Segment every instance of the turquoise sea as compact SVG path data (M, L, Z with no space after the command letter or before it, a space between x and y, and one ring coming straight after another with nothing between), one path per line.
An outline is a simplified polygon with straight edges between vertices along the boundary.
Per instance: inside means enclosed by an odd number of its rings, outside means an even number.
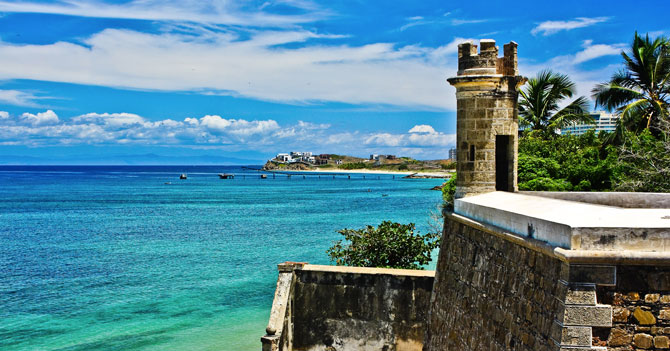
M325 251L340 235L334 231L345 227L354 228L387 220L416 223L423 233L428 229L429 213L440 203L440 192L428 190L443 181L438 179L401 179L397 176L352 174L351 178L313 175L261 179L257 172L238 167L126 166L46 166L20 167L0 166L0 351L195 350L200 351L259 350L270 309L277 275L276 264L285 261L304 261L316 264L330 264ZM220 180L216 174L225 172L236 173L235 180ZM188 180L178 180L179 173L188 173Z

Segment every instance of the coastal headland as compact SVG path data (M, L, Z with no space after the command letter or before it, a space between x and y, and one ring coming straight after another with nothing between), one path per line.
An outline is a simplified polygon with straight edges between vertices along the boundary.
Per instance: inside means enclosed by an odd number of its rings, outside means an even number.
M451 178L456 163L449 160L436 160L422 161L407 157L397 157L393 155L371 155L368 159L344 155L328 154L313 155L309 152L293 152L284 154L279 154L266 162L262 169L263 171L288 173L313 172L323 173L366 174L400 175L409 178Z

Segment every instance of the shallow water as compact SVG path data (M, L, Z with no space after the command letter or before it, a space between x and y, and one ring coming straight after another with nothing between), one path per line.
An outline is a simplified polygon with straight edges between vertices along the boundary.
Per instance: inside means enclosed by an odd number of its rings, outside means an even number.
M440 202L440 192L427 190L443 181L434 179L406 180L389 176L352 175L352 178L313 175L259 179L258 173L236 167L10 167L0 167L0 350L10 351L27 350L194 350L198 351L258 350L268 317L276 280L276 264L285 261L304 261L316 264L329 264L325 251L340 235L335 230L374 224L387 220L416 223L423 233L427 230L429 212ZM238 176L233 180L219 180L216 173L233 172ZM188 180L177 180L179 173L188 173Z

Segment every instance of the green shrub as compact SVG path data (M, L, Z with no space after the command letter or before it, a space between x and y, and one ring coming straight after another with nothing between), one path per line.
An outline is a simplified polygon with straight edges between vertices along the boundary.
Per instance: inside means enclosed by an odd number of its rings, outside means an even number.
M444 206L448 211L453 211L454 207L454 199L456 188L456 173L442 186L442 195L444 202Z
M536 191L572 191L572 185L567 181L563 179L554 179L546 177L538 177L522 183L519 183L519 190Z
M415 223L404 224L388 221L384 221L377 227L367 225L364 229L343 229L338 231L344 238L345 242L338 240L326 252L337 265L369 267L401 268L410 269L421 269L431 260L431 252L439 246L440 233L429 233L423 235L415 232Z
M340 169L350 170L353 169L362 169L366 168L367 165L365 163L361 162L357 162L355 163L345 163L339 166Z

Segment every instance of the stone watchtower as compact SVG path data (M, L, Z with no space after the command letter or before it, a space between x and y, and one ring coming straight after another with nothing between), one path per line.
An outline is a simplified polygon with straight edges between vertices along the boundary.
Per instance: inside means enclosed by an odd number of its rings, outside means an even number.
M457 169L456 198L496 191L517 191L518 115L517 108L518 88L527 80L517 74L517 45L514 41L504 45L504 57L498 57L498 49L494 40L482 39L480 53L477 52L477 45L470 42L460 44L458 48L458 75L447 81L457 89Z

